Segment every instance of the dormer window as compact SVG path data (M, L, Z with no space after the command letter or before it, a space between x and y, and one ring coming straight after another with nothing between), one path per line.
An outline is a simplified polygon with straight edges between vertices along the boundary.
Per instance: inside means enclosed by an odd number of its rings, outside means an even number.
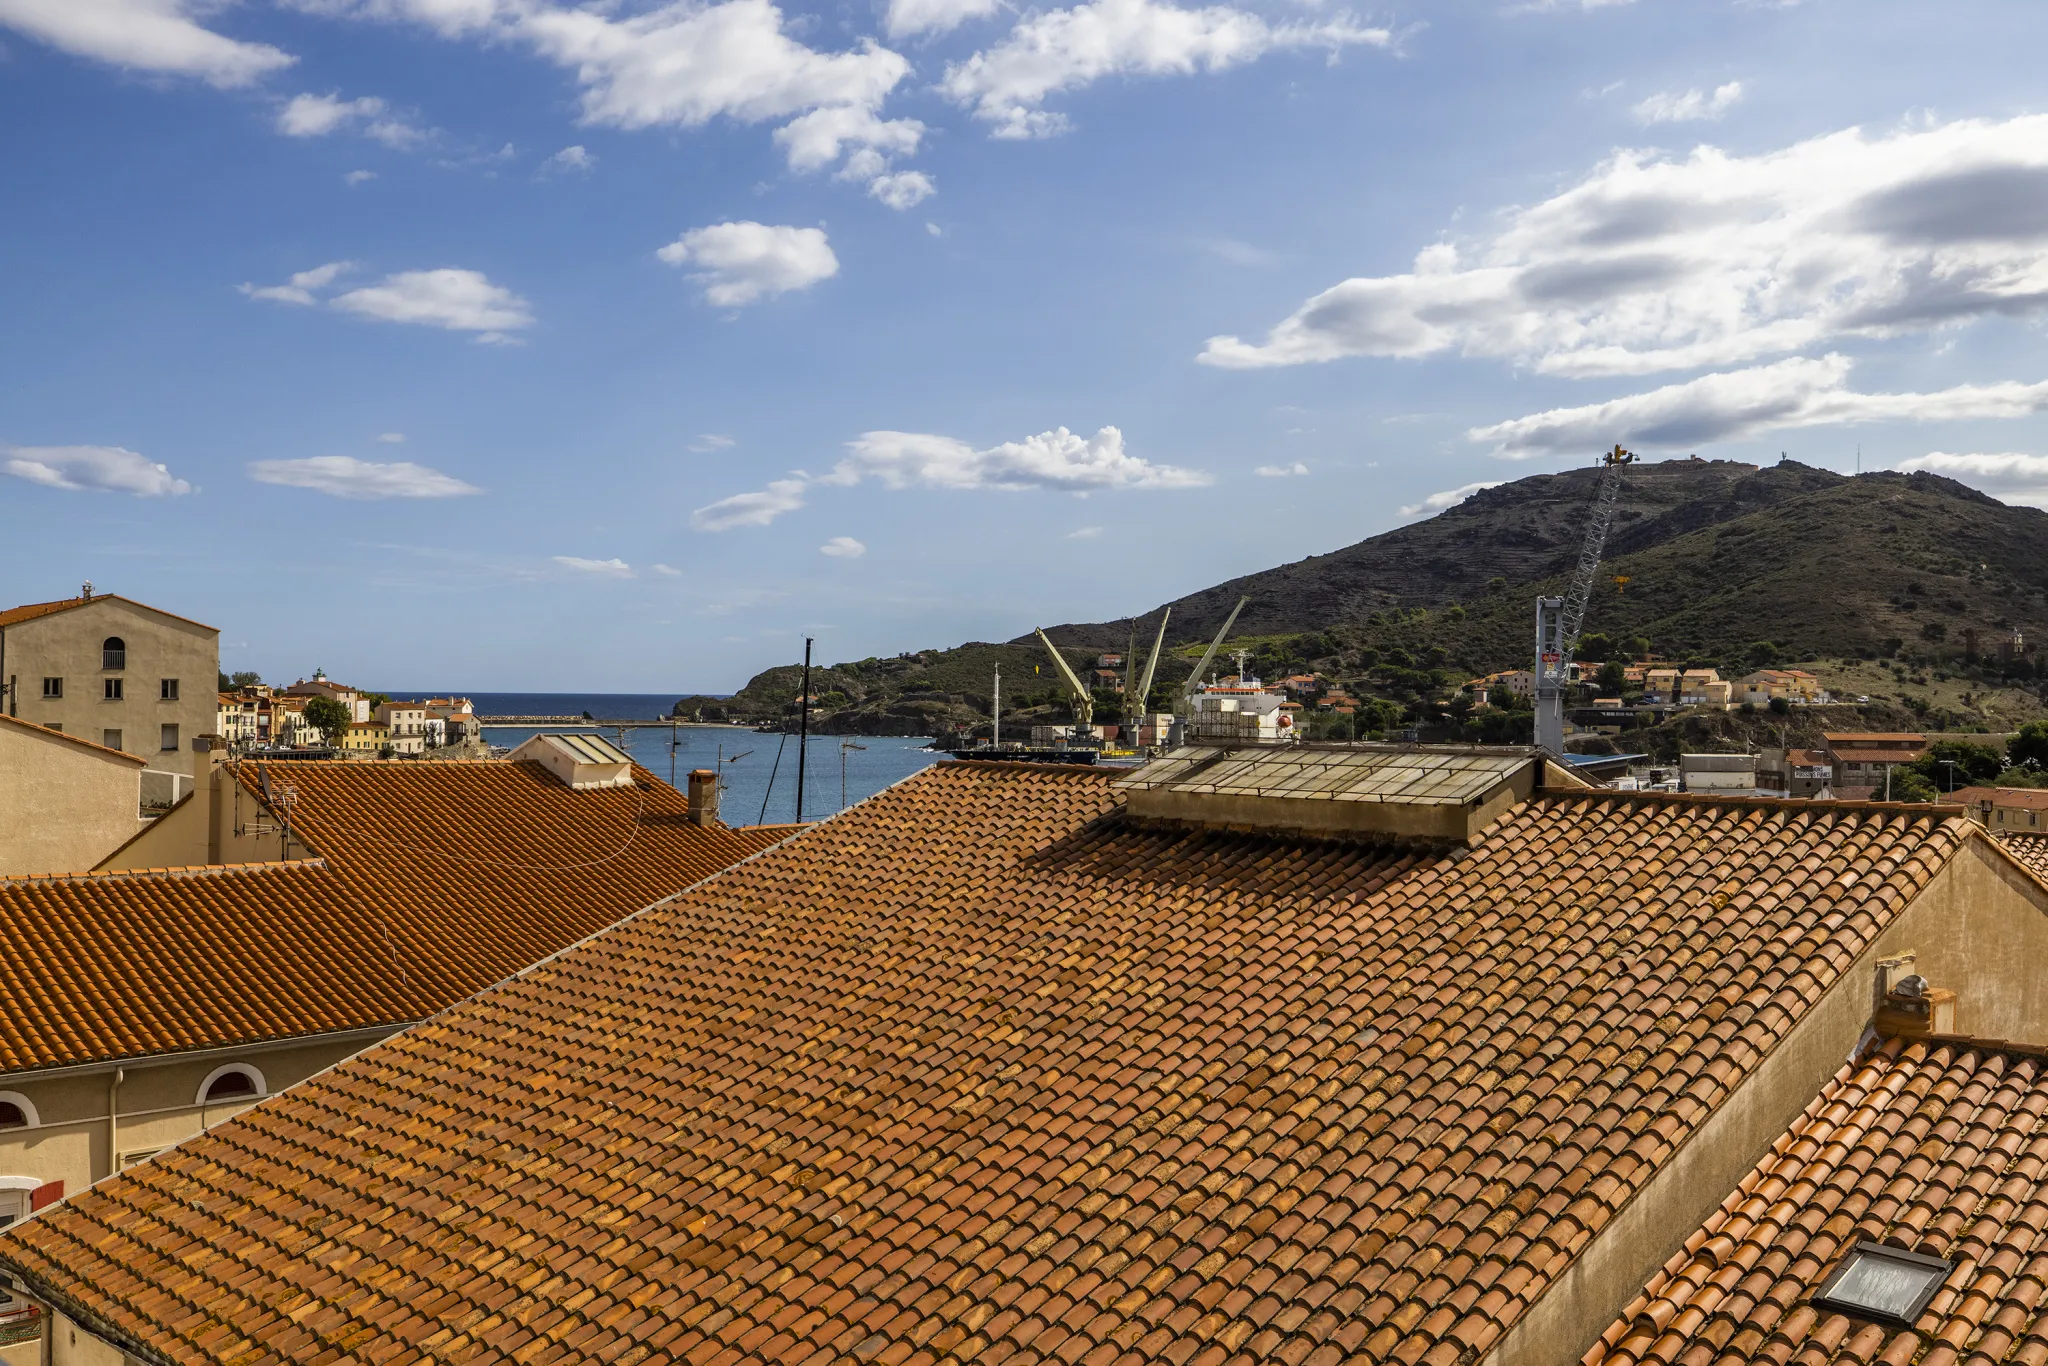
M117 636L110 636L103 641L103 670L116 671L125 669L125 641Z
M254 1068L244 1064L229 1064L210 1074L201 1086L198 1101L202 1105L207 1105L253 1099L266 1093L263 1078Z

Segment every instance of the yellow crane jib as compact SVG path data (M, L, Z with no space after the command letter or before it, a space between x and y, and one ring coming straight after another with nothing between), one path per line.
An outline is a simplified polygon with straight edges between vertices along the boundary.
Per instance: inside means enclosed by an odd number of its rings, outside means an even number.
M1042 628L1036 628L1036 634L1049 653L1058 671L1073 694L1073 706L1078 726L1085 727L1092 726L1093 700L1091 691L1083 686L1082 682L1047 636Z

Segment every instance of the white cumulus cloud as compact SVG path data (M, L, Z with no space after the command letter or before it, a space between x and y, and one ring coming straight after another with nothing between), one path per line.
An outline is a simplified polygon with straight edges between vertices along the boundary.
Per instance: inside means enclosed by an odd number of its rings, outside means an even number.
M766 526L778 516L806 505L805 495L812 486L849 486L872 480L892 490L916 487L950 490L1046 490L1081 494L1120 489L1165 489L1198 487L1214 482L1206 473L1150 462L1126 452L1121 431L1107 426L1088 439L1062 428L980 450L951 436L874 430L847 443L847 452L826 475L813 477L799 470L761 490L727 498L692 512L691 525L699 531L720 531L743 526Z
M0 0L0 24L68 53L136 71L194 77L223 88L245 86L296 61L294 57L270 45L234 40L203 26L198 19L220 7L205 0Z
M634 577L632 567L625 561L615 558L601 560L571 556L557 555L552 557L553 562L575 572L601 577L626 578Z
M387 432L377 435L376 440L383 443L394 444L402 444L406 439L404 434L399 432Z
M425 133L391 112L383 99L367 96L345 101L334 93L320 95L307 93L295 96L280 109L276 121L277 132L294 137L317 137L358 127L365 135L399 150L413 146L426 139Z
M732 447L736 444L735 439L729 435L714 433L701 434L688 444L687 449L694 453L704 454Z
M650 572L662 577L679 577L683 576L683 571L663 563L655 563L649 566Z
M723 307L745 305L766 296L805 288L837 274L839 264L822 229L764 225L750 220L718 224L691 230L657 252L658 259L673 265L698 267L690 277L704 285L706 302Z
M2048 509L2048 457L2018 453L1961 453L1932 452L1898 462L1895 468L1905 472L1926 471L1957 480L2010 504Z
M820 547L820 552L828 556L840 558L857 558L865 555L867 548L864 543L850 536L837 536L830 539Z
M1063 427L981 450L947 436L889 431L867 432L848 444L849 454L818 482L848 486L871 478L894 490L916 486L944 489L1040 489L1075 492L1117 489L1158 489L1199 487L1213 482L1210 475L1169 465L1156 464L1126 452L1122 431L1111 425L1086 438Z
M996 14L1000 7L1000 0L890 0L885 16L885 28L891 38L902 38L927 33L945 33L967 21Z
M1681 159L1641 151L1619 151L1573 187L1508 215L1501 230L1466 243L1441 242L1422 250L1406 273L1349 279L1313 297L1256 343L1225 335L1209 340L1202 361L1241 368L1308 363L1353 356L1494 358L1561 376L1636 374L1737 364L1823 345L1836 338L1897 336L1993 315L2034 316L2048 309L2048 114L2002 121L1967 120L1872 137L1855 128L1746 158L1703 145Z
M293 0L300 8L423 24L446 37L522 45L572 74L580 87L584 122L630 129L661 127L696 128L721 117L745 124L777 123L787 129L810 115L822 115L850 129L834 152L874 151L881 159L914 151L923 127L912 120L883 121L878 111L911 70L907 59L869 39L840 52L821 51L798 40L773 0L671 0L642 7L556 4L545 0ZM792 166L805 168L791 143Z
M764 490L735 495L694 510L689 518L692 528L699 531L715 532L750 526L766 526L781 515L804 507L808 480L800 476L771 481Z
M509 340L508 333L533 325L534 319L527 301L475 270L453 268L392 273L375 285L358 288L330 299L330 306L370 319L477 333L479 341L498 342Z
M191 484L172 475L166 466L125 448L100 446L0 447L0 472L48 487L76 491L121 492L143 497L177 496L193 492Z
M354 170L345 174L343 178L345 183L352 188L356 186L377 178L377 172L366 170Z
M1849 388L1850 359L1833 354L1820 358L1794 358L1769 365L1718 373L1605 402L1550 410L1468 431L1471 440L1493 444L1496 454L1511 458L1598 451L1617 441L1632 448L1686 450L1719 441L1741 440L1775 430L1884 421L1907 422L1972 420L2021 417L2048 410L2048 381L2029 384L2013 382L1959 386L1927 393L1864 393Z
M877 176L868 183L868 194L890 208L899 211L908 210L937 191L932 179L922 172L906 171Z
M307 489L350 500L431 499L479 494L481 489L434 469L409 462L367 462L344 456L324 456L296 459L263 460L250 463L248 473L256 482Z
M1295 462L1285 465L1266 465L1257 467L1253 473L1261 477L1278 478L1306 476L1310 471L1304 462Z
M596 163L596 159L583 145L571 145L562 149L548 157L541 163L540 170L541 174L591 171Z
M1066 534L1065 539L1074 540L1084 540L1100 538L1104 532L1105 528L1099 525L1091 525L1078 528Z
M1194 10L1152 0L1094 0L1072 7L1028 15L999 43L949 67L939 88L991 126L996 137L1019 138L1053 135L1067 128L1065 117L1041 107L1049 97L1112 76L1188 74L1219 71L1257 59L1275 49L1313 47L1333 52L1350 45L1390 46L1393 35L1387 28L1361 26L1342 16L1318 22L1272 23L1252 12L1220 4Z
M1638 122L1646 125L1694 121L1711 121L1720 119L1743 98L1744 89L1740 81L1731 81L1715 88L1709 93L1694 88L1681 93L1659 92L1638 103L1632 111Z
M1431 494L1416 504L1405 506L1399 509L1399 515L1405 519L1427 513L1435 513L1460 503L1475 493L1504 481L1478 481L1460 487Z
M352 262L338 261L293 274L287 284L260 287L250 283L239 285L237 289L247 297L310 307L318 302L315 292L329 287L343 274L355 268Z

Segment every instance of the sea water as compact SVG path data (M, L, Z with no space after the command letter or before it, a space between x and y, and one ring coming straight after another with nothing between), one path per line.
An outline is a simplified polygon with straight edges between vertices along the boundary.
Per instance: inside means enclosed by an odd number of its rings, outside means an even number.
M683 788L690 770L716 767L721 773L721 817L729 824L785 823L795 819L799 737L760 733L741 727L684 725L673 727L637 727L624 729L625 748L641 766ZM945 757L943 751L930 750L928 738L812 735L805 762L804 820L820 819L861 800ZM506 694L470 693L477 715L589 715L598 719L652 718L665 715L675 698L654 695ZM538 732L534 727L487 727L483 737L492 745L511 748ZM605 739L618 744L620 731L602 731Z

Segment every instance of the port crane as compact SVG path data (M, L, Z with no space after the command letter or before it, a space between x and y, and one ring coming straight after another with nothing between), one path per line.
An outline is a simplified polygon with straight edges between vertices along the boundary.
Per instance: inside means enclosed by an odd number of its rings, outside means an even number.
M1093 695L1068 664L1041 627L1035 633L1050 655L1058 672L1072 695L1072 706L1075 717L1075 731L1077 735L1092 735Z
M1249 596L1242 596L1238 601L1214 639L1189 675L1184 692L1183 717L1191 717L1194 709L1193 704L1197 690L1210 665L1242 610L1250 601Z
M1553 754L1563 754L1563 703L1571 663L1578 644L1593 585L1613 519L1625 467L1635 461L1636 456L1617 445L1601 457L1603 466L1585 539L1568 595L1537 598L1535 657L1535 744Z
M1162 650L1171 608L1163 610L1153 647L1140 680L1133 678L1135 660L1126 660L1126 718L1131 732L1125 743L1130 747L1135 747ZM1130 689L1133 682L1137 684L1134 692Z

